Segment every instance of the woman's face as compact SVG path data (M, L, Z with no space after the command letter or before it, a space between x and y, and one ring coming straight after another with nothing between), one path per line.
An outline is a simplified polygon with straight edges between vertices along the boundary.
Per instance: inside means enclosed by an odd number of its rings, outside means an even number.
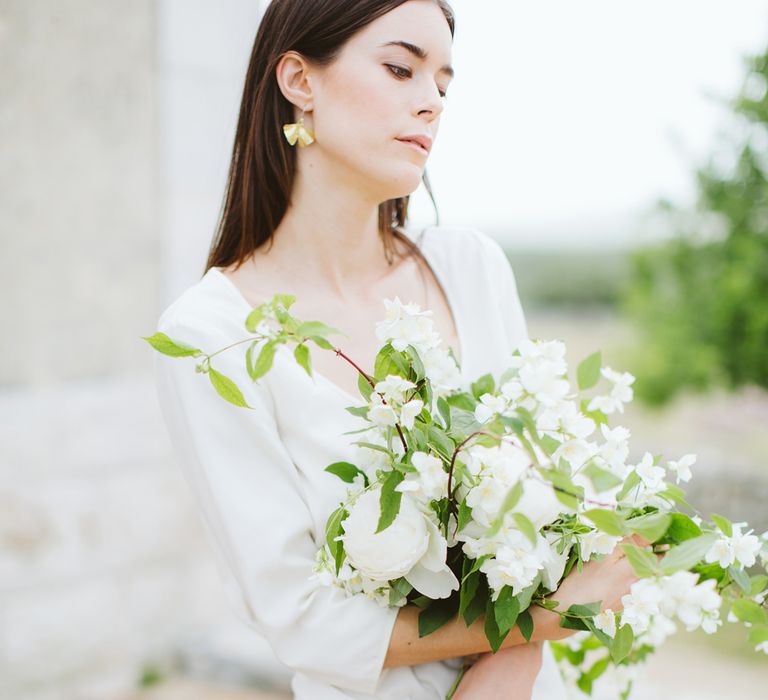
M311 110L304 121L315 131L316 142L302 152L326 160L324 165L338 171L340 179L352 182L377 202L408 195L418 187L428 156L421 148L401 140L407 137L424 136L433 141L436 137L445 94L451 79L451 55L452 39L449 26L440 8L431 0L409 0L371 23L349 39L334 62L318 72L310 68L309 81L312 89ZM391 42L404 42L416 48L411 49Z

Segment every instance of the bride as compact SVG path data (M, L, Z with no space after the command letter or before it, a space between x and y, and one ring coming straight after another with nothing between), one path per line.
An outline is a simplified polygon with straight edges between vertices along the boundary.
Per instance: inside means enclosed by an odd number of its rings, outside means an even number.
M382 299L397 297L432 310L436 330L454 351L465 379L503 364L526 331L509 263L497 243L476 229L436 226L416 235L407 226L408 199L425 174L454 70L450 65L455 16L445 0L272 0L258 30L247 71L223 210L203 278L171 304L160 318L160 330L203 348L219 348L240 337L246 311L280 291L297 297L291 312L300 318L320 320L346 333L342 349L367 369L380 344L373 327L383 314ZM418 607L384 608L364 596L346 597L339 590L310 581L313 554L323 538L324 519L339 501L338 486L323 473L323 466L345 454L345 408L358 395L356 372L330 352L313 352L315 383L287 360L256 385L243 374L243 358L234 351L220 356L227 373L247 388L248 411L228 405L186 367L158 356L158 388L167 423L243 619L267 638L279 658L296 673L291 687L299 700L385 699L442 700L465 662L469 666L454 696L457 700L527 698L558 700L566 693L546 641L567 637L555 613L534 607L535 632L529 643L515 627L496 654L490 653L481 618L469 627L457 619L424 638L418 637ZM569 575L554 597L563 605L601 600L604 608L621 609L621 598L636 578L617 547L616 553ZM491 65L503 91L504 69ZM492 113L494 95L488 95L488 114Z

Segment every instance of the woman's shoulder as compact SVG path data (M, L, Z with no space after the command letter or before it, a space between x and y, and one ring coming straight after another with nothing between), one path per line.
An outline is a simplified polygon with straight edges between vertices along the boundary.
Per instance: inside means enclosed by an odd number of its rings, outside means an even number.
M236 295L234 289L229 289L230 281L216 268L210 268L200 279L186 288L161 311L157 323L157 330L171 336L183 333L189 342L202 342L230 337L233 333L242 332L249 309L246 301Z
M473 264L479 265L488 274L504 274L509 268L509 260L504 250L497 240L480 228L466 225L433 225L408 232L422 248L429 248L430 253L464 269Z

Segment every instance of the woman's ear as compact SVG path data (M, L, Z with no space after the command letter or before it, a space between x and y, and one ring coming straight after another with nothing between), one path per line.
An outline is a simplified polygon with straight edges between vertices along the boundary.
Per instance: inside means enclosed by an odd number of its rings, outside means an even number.
M305 58L295 51L288 51L281 56L276 67L276 78L279 88L286 99L298 108L299 112L303 109L311 110L311 103L313 95L309 79L310 67Z

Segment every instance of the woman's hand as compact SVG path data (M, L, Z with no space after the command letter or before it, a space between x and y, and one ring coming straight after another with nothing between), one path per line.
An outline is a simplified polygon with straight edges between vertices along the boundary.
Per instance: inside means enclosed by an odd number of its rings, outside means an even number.
M452 700L486 700L490 698L503 698L507 700L530 700L534 683L542 665L542 642L532 642L501 649L494 654L490 652L476 655L477 659L463 676Z
M612 609L615 613L623 609L621 598L629 592L631 584L639 579L630 565L621 547L617 546L611 554L598 561L593 559L584 564L581 571L574 568L562 582L560 586L550 597L559 603L557 610L562 613L574 604L584 604L601 601L601 610ZM565 638L573 634L574 630L566 629L559 626L559 617L550 621L551 625L545 637L552 640ZM624 539L622 543L634 544L638 546L645 546L649 543L637 534Z

